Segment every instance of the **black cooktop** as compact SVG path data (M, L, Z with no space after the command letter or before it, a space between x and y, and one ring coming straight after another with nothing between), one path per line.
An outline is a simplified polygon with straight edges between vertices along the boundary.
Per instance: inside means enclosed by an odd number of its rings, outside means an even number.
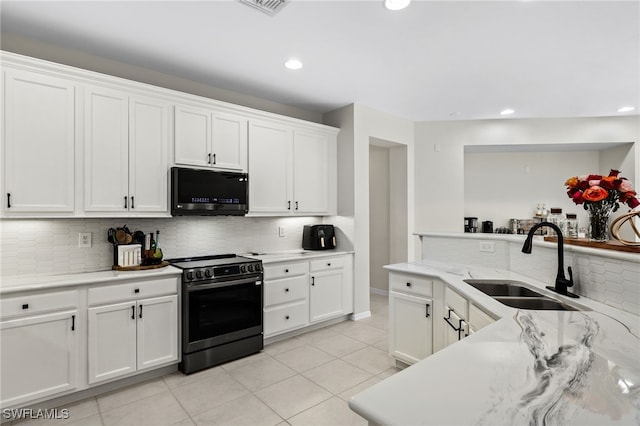
M182 269L203 268L224 265L240 264L250 262L255 262L258 260L235 255L236 254L224 254L220 255L213 255L167 259L172 266Z

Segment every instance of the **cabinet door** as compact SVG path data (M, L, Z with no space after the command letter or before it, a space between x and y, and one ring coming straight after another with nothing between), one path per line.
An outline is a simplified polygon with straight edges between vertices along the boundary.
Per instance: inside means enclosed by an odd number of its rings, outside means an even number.
M136 371L136 303L133 301L88 309L88 342L88 379L89 383L95 383L114 378Z
M212 117L212 137L211 142L212 166L216 168L236 170L246 172L247 168L247 132L248 120L242 117L224 113L214 113Z
M195 107L180 106L176 106L174 123L175 125L175 131L174 151L175 157L174 162L179 165L187 165L205 167L209 167L211 162L211 111Z
M97 87L87 87L85 93L85 115L84 119L85 129L85 154L84 203L85 211L92 212L122 212L127 211L129 206L128 191L128 173L129 169L128 148L128 97L126 93Z
M129 212L168 212L169 131L169 105L159 100L139 98L132 98L130 102L129 133Z
M294 213L299 214L307 214L328 213L329 208L328 204L329 142L328 135L308 133L296 131L294 135L293 167L294 197Z
M292 172L290 167L292 151L292 133L290 129L273 123L257 122L249 122L249 209L250 213L290 214L292 210Z
M345 304L344 289L345 284L343 271L326 272L311 275L311 284L309 297L310 309L310 321L313 322L336 317L345 314L344 308Z
M1 399L0 406L5 407L71 390L77 387L78 354L78 315L76 310L0 322L1 373L0 378Z
M167 296L138 301L137 312L137 366L139 370L169 363L178 360L178 310L177 295Z
M75 86L70 82L65 80L23 71L6 70L5 74L3 108L4 179L3 210L10 213L35 212L61 212L74 213L74 191L75 111Z
M432 311L433 303L431 299L398 293L392 291L389 296L390 306L390 354L395 357L405 362L412 363L418 362L431 354L433 346L433 328Z

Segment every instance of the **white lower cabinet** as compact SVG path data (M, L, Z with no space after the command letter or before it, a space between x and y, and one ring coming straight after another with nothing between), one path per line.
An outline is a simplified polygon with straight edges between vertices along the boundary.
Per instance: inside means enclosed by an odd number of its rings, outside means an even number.
M389 313L391 326L390 333L390 355L403 362L412 364L432 354L433 346L433 318L431 313L433 304L432 299L404 294L391 291L389 295Z
M164 280L101 287L89 290L88 328L88 382L92 384L120 377L156 366L167 365L178 360L178 294L172 294L156 297L143 297L170 292L177 293L177 279ZM129 300L95 306L90 305L121 299L130 293Z
M79 344L84 328L80 322L78 310L78 298L76 290L55 293L6 298L2 300L2 320L0 324L0 363L0 404L3 408L70 391L78 387L78 352Z
M413 364L430 355L433 351L433 280L423 277L414 275L397 273L390 273L389 282L389 353L396 360L406 364Z
M264 337L269 338L287 332L299 329L322 321L339 317L353 312L353 297L352 256L347 254L306 261L300 261L271 263L264 266Z

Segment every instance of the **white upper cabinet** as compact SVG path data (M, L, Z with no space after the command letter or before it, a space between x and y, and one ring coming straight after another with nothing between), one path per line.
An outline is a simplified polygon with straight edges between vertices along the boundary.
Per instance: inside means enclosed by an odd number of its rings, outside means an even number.
M285 126L274 123L251 121L249 125L249 213L260 213L286 215L290 214L292 206L291 192L293 187L291 165L292 145L292 131Z
M247 166L247 119L239 115L192 106L178 105L175 109L175 135L174 164L179 165L202 167L246 172Z
M334 210L336 193L335 185L336 179L336 137L323 131L301 130L284 124L259 121L250 121L249 128L249 213L256 215L329 215Z
M85 91L84 138L85 177L84 182L84 207L86 212L113 213L168 213L167 197L170 105L158 100L131 96L124 92L98 87L87 87Z
M36 73L8 68L3 73L3 144L3 179L4 185L2 211L5 216L45 215L51 213L58 215L73 215L74 206L75 103L76 86L71 81Z

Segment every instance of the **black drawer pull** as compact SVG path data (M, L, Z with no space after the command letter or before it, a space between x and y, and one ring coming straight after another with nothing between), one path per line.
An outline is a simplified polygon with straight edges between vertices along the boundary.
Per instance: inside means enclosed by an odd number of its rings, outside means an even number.
M135 320L135 304L134 306L133 304L132 309L131 319Z
M285 269L285 273L289 273L289 269Z
M426 313L425 317L428 318L430 317L429 309L430 305L428 304L426 304Z
M312 278L311 276L312 280L311 285L314 286L315 286L315 277L312 276Z
M327 263L327 266L330 267L331 265L331 263Z
M23 310L25 310L29 308L29 304L23 304L22 307Z
M407 287L411 287L412 284L409 282L407 282L406 285Z
M72 320L71 331L74 331L75 329L75 315L72 315Z
M285 288L285 292L289 293L287 292L289 292L289 288Z
M139 305L139 318L142 318L143 306L144 305Z
M290 318L289 315L285 316L286 321L287 320L291 319Z
M11 208L11 194L9 193L7 193L7 208Z
M139 288L135 288L137 289L134 289L134 293L138 294L140 292Z
M450 321L451 317L451 312L453 312L453 310L452 309L448 309L448 317L444 317L444 319L454 331L460 332L461 327L457 327ZM461 324L458 325L461 326Z

